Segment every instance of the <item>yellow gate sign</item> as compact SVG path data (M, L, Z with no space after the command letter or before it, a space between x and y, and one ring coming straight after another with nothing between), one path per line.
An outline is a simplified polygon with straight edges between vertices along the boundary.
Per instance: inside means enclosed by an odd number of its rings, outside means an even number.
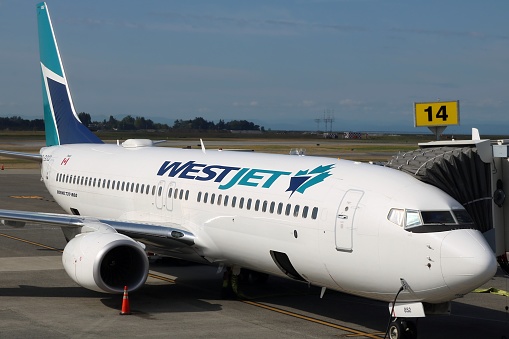
M440 126L459 125L459 101L449 101L447 102L430 102L414 103L415 121L415 127L429 127Z

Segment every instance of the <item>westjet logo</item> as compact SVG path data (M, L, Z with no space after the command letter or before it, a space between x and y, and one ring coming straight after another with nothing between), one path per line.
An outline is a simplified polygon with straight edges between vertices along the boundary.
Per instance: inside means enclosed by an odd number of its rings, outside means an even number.
M157 173L158 176L164 176L201 181L211 181L219 183L218 189L225 190L237 185L255 187L269 188L278 180L284 180L285 177L289 177L289 186L286 192L291 192L290 197L296 192L303 194L306 189L321 182L331 175L330 172L334 165L319 166L311 170L302 170L291 176L292 172L252 168L246 168L218 165L212 165L197 163L194 161L189 161L185 163L177 162L165 161L161 166Z

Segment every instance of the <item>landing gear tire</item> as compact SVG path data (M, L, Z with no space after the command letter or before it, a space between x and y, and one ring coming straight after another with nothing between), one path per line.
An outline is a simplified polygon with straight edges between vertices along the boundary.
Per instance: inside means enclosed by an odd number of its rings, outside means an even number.
M390 339L417 339L417 329L415 324L411 321L403 319L395 319L390 325L388 335Z

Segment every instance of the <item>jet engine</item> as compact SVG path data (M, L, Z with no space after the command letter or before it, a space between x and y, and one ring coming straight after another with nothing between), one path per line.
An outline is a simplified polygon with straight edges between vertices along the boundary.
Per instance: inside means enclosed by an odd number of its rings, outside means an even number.
M79 234L70 241L64 249L62 259L64 267L68 275L77 283L83 287L99 292L114 293L122 293L126 285L130 291L140 288L145 282L148 275L149 265L147 256L142 245L131 238L113 231L114 232L91 232Z

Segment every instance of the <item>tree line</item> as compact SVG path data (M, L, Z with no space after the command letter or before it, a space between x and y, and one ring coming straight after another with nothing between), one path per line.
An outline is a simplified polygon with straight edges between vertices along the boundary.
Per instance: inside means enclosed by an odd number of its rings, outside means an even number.
M255 124L246 120L234 120L227 122L221 119L217 124L212 121L208 121L201 117L197 117L189 120L177 119L172 126L165 124L152 122L152 120L137 116L133 117L129 115L119 120L116 119L112 116L102 121L93 121L90 114L82 112L77 115L83 124L92 130L167 130L171 129L188 130L241 130L264 131L264 127ZM36 119L32 120L24 119L18 116L11 117L0 117L0 130L33 131L44 131L44 123L43 119Z

